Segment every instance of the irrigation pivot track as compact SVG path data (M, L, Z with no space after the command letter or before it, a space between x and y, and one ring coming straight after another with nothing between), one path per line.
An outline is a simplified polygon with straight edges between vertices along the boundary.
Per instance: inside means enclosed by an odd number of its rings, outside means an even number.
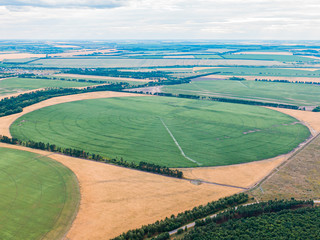
M177 141L169 129L161 118L160 119L161 121L164 126L177 146L179 149L183 157L184 157L190 161L195 163L200 166L201 164L202 166L202 164L191 158L187 156L186 155Z

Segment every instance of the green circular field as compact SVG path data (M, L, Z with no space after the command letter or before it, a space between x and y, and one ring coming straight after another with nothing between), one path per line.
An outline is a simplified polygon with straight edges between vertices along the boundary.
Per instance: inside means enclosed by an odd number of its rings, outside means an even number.
M117 98L87 100L61 104L44 108L25 115L14 122L10 129L13 137L23 140L31 140L54 144L58 146L76 148L109 157L122 157L127 161L144 161L172 167L184 167L225 165L255 161L273 157L290 151L307 138L310 134L309 130L295 119L279 112L260 107L245 105L162 97L125 97Z
M70 170L59 163L43 156L28 152L4 148L0 148L0 239L60 239L70 227L76 212L80 198L78 185L76 177Z

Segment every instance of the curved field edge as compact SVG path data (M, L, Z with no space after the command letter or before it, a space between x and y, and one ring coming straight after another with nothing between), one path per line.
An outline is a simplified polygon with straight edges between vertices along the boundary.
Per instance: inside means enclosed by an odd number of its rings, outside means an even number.
M218 166L257 161L288 153L306 139L310 134L307 128L288 115L260 107L174 98L158 97L145 97L141 98L118 98L81 101L45 108L22 117L15 121L11 127L12 135L24 141L30 140L47 143L55 144L60 147L69 147L83 150L108 157L122 157L129 162L135 162L144 161L172 167L194 167L198 163L203 166Z
M9 177L1 180L2 190L1 207L7 209L1 212L1 220L4 216L6 221L1 224L1 231L0 235L2 239L44 239L48 240L55 239L61 239L69 230L77 212L80 200L80 194L78 182L76 176L69 168L58 162L45 156L27 151L23 151L15 149L11 149L1 145L0 149L1 155L0 157L1 171ZM12 184L4 182L10 180ZM14 189L12 183L14 183Z
M47 240L64 239L71 227L78 213L81 199L79 182L76 176L71 169L55 160L51 160L53 161L69 169L69 170L72 174L66 179L65 179L69 184L66 185L67 189L67 197L68 201L66 202L65 207L59 218L54 226L51 231L46 234L42 239L43 240ZM66 177L65 175L64 178Z

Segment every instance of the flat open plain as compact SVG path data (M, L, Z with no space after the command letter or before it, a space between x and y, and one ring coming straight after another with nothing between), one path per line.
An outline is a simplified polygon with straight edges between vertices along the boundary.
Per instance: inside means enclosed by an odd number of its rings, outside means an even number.
M179 212L192 208L197 205L202 204L242 191L240 188L225 187L209 184L193 185L189 181L170 178L119 167L56 154L49 155L49 157L62 163L73 171L76 175L80 184L81 202L79 212L67 236L71 239L106 239L114 237L127 230L147 224ZM208 172L208 168L203 168L204 174L202 174L196 169L190 171L192 175L187 176L193 178L199 178L224 184L240 185L244 187L251 186L265 174L280 163L283 159L277 159L224 167L216 167ZM1 134L8 135L11 123L24 114L43 107L61 103L86 99L126 96L141 96L136 94L105 92L82 94L55 98L27 107L22 113L0 118ZM44 155L48 155L48 152L13 145L0 144L1 147L8 147L33 152ZM304 115L300 114L302 121L314 120L309 124L314 128L320 127L320 122L314 113L307 119L302 118ZM230 175L230 179L225 177Z

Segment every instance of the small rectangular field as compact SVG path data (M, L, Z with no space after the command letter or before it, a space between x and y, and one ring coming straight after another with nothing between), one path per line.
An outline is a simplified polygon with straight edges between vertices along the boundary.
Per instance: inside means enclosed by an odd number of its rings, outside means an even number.
M6 95L20 92L28 90L39 89L39 88L60 87L81 87L94 85L97 83L81 82L66 81L56 80L39 79L29 78L8 78L6 79L0 80L0 95Z
M301 84L291 83L266 82L252 81L221 80L206 80L198 79L190 83L177 85L167 86L162 87L161 91L166 93L183 94L202 96L208 96L232 98L269 102L292 104L300 106L316 106L320 105L320 85Z

